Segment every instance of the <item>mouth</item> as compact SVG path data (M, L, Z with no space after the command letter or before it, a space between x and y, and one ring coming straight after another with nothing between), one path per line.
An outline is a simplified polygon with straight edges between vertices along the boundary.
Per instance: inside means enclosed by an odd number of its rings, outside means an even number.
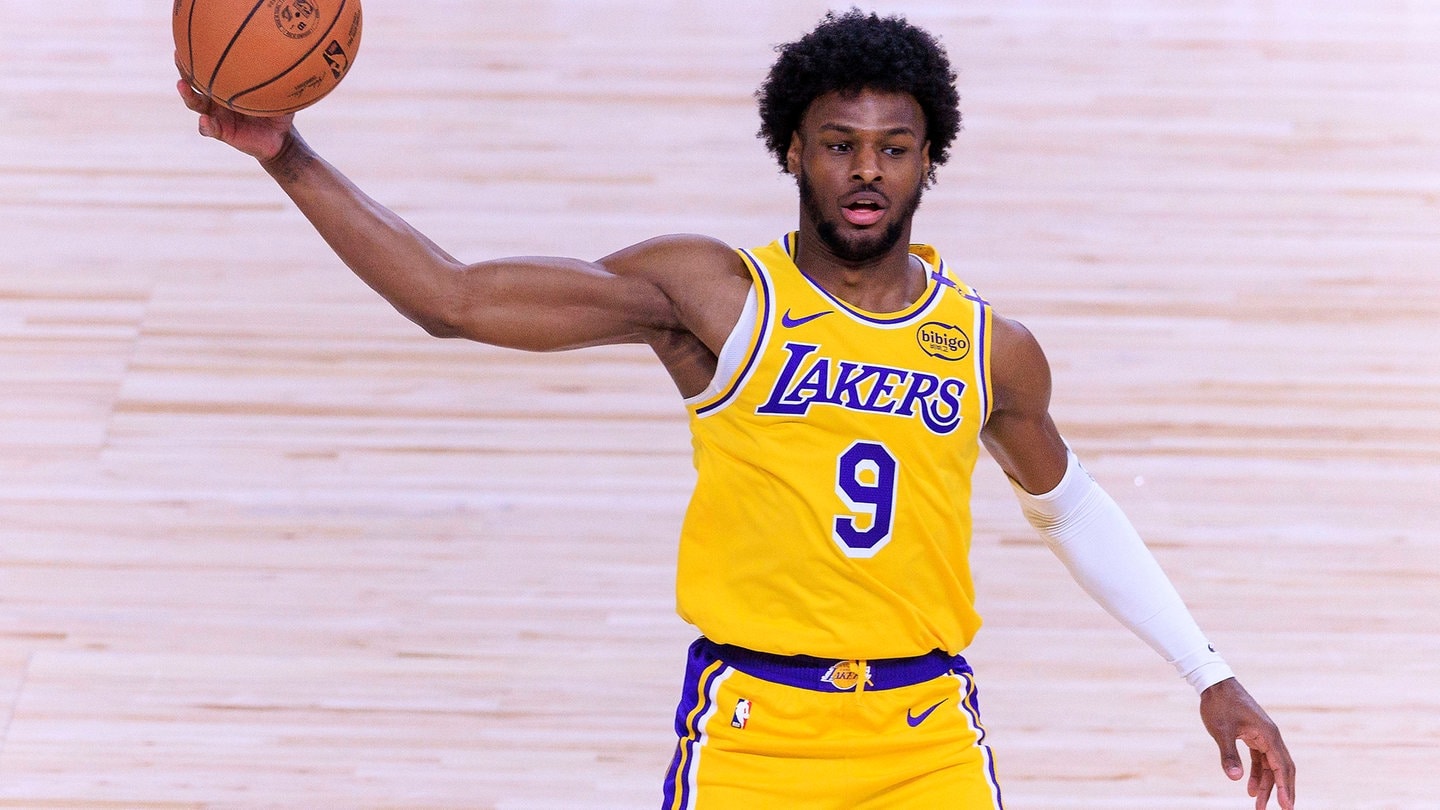
M884 216L888 206L883 196L872 192L863 192L851 195L843 200L841 206L841 214L846 221L852 225L859 227L869 227L880 221Z

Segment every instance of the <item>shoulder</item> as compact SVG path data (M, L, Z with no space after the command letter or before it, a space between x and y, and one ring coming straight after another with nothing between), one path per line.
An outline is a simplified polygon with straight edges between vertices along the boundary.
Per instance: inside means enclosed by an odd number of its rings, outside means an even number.
M713 274L718 277L748 277L743 261L737 251L721 240L697 234L669 234L648 239L604 257L598 262L613 272L623 275L636 274L660 281L676 276L695 278Z
M1009 366L1017 366L1023 368L1045 362L1044 354L1038 341L1030 330L1018 320L995 314L992 317L992 349L994 361Z
M1037 339L1024 325L1015 320L994 316L991 364L991 376L995 405L981 435L992 456L1009 477L1031 493L1048 492L1062 479L1067 463L1066 447L1049 413L1052 388L1050 367Z
M1030 330L1019 321L996 314L992 317L991 368L996 410L1027 408L1037 404L1043 408L1048 406L1051 383L1049 363L1038 341Z
M673 308L675 316L685 330L698 339L713 353L718 353L738 320L751 286L749 272L738 252L722 241L709 237L690 234L674 234L653 238L626 248L600 260L600 264L616 275L642 279L660 290Z

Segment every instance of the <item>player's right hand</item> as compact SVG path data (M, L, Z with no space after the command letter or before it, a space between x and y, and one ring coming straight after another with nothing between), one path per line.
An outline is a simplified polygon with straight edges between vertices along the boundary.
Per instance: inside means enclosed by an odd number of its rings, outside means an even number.
M294 113L275 117L259 117L240 114L222 106L194 89L186 79L182 78L177 82L177 88L182 99L189 109L199 114L199 134L216 139L264 163L274 158L283 150L292 127Z

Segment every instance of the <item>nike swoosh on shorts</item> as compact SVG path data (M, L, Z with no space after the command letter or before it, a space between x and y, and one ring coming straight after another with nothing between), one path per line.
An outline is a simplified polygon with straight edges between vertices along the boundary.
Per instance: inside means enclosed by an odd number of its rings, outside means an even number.
M931 714L948 700L948 697L933 705L918 715L914 715L907 709L907 722L910 727L917 727L925 721Z

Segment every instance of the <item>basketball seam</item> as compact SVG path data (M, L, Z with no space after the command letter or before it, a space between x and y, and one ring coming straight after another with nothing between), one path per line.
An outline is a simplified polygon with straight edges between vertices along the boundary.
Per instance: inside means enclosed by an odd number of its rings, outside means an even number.
M191 0L188 11L186 24L187 68L188 77L193 87L197 79L195 75L195 65L193 35L193 23L195 12L195 4L196 0ZM212 73L212 82L214 73Z
M296 61L269 79L252 87L236 92L226 100L227 104L234 104L236 99L272 84L288 74L307 59L329 38L331 33L342 17L348 4L348 0L342 0L340 5L330 23L313 45L296 59ZM279 111L280 115L291 110Z
M242 22L236 29L230 41L222 52L211 75L206 87L206 94L211 95L216 77L234 45L250 23L256 13L264 4L266 0L258 0Z

